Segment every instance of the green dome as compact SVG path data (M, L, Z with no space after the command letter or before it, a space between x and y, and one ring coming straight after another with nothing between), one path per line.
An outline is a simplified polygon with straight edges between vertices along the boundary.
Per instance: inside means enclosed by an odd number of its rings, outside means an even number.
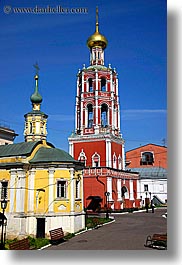
M30 98L31 102L34 103L41 103L42 101L42 96L39 94L38 89L38 79L39 77L37 73L35 76L36 77L34 77L36 82L35 91Z
M42 96L37 92L39 91L35 91L30 98L32 103L41 103L42 101Z

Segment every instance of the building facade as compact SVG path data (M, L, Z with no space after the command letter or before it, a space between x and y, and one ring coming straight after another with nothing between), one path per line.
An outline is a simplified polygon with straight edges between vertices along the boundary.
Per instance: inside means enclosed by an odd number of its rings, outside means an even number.
M14 144L0 146L0 200L4 199L8 200L8 205L5 214L7 221L7 238L22 237L29 235L40 237L49 236L49 230L60 227L62 227L64 232L68 232L73 233L81 230L85 228L85 217L83 205L83 178L82 176L83 164L76 160L63 150L55 148L52 144L47 142L46 137L46 131L47 115L40 111L40 106L42 99L38 92L38 76L37 73L35 77L36 85L35 92L31 97L32 107L32 111L25 115L25 142Z
M140 176L140 193L141 201L144 205L146 198L150 201L154 198L155 204L163 204L167 203L167 147L154 144L148 144L126 152L126 164L128 169L135 172L139 172Z
M11 144L13 143L16 136L18 136L18 134L16 134L14 130L11 129L6 126L0 126L0 145L4 145Z
M150 143L128 151L126 153L126 162L127 168L131 168L148 167L160 167L168 169L167 168L167 147L154 144Z
M95 33L88 38L87 43L90 53L90 65L79 70L77 76L77 89L75 113L75 130L69 138L69 153L77 160L83 161L85 165L84 174L84 205L87 209L88 199L91 196L98 196L102 199L101 204L103 208L106 204L113 209L120 209L124 207L135 207L140 202L137 196L138 182L138 173L128 173L125 169L125 163L124 140L120 131L120 109L118 89L118 75L116 69L111 67L111 65L105 66L104 61L104 53L108 43L107 38L99 33L98 13L97 9L96 16L96 24Z

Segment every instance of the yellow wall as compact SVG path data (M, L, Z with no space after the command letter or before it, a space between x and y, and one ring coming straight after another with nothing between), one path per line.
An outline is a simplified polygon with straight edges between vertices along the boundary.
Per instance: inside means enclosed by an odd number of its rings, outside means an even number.
M41 170L37 169L35 174L35 178L34 187L35 188L34 193L34 209L36 213L42 213L42 214L46 212L48 205L49 184L48 173L46 169Z

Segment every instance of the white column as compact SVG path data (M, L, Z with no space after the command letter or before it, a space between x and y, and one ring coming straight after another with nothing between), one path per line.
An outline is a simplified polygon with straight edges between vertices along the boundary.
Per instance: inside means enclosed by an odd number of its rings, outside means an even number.
M75 184L74 173L74 169L72 169L74 168L70 169L70 211L73 212L74 212L75 198Z
M106 167L112 167L111 150L111 143L110 139L106 139Z
M112 201L112 177L107 177L107 192L111 193L110 194L109 197L109 201Z
M25 173L22 169L18 169L17 171L18 177L17 185L16 202L16 212L20 212L23 213L25 209L24 210L25 194Z
M74 156L74 147L73 142L69 142L69 153L73 158Z
M140 184L140 180L137 180L137 199L140 199L141 193Z
M55 188L54 181L54 174L55 170L54 168L50 168L48 169L49 177L49 191L48 206L48 212L53 212L54 210L54 202L53 204L55 197L54 192Z
M17 174L16 169L11 169L10 172L10 181L9 185L10 189L10 196L9 200L10 198L9 207L9 212L14 212L15 208L14 210L15 204L14 205L15 196L16 180L16 178Z
M118 200L119 200L123 199L121 197L121 179L118 179L117 182L117 188Z
M34 212L34 188L35 178L35 174L36 170L35 169L31 169L29 172L28 181L28 190L29 188L28 193L28 207L27 211L30 212Z
M125 170L125 155L124 142L122 145L122 160L123 166L122 164L122 169Z
M118 77L116 80L116 94L118 103L117 101L117 108L118 106L117 111L117 122L116 127L118 127L119 131L121 130L120 125L120 107L119 103L118 88Z
M130 200L134 200L133 186L133 180L130 179L129 181L130 191Z
M98 134L99 133L99 129L98 122L99 121L98 114L98 106L99 108L98 103L98 81L99 83L98 76L98 72L96 69L95 80L96 89L95 94L95 120L94 118L95 122L95 134Z

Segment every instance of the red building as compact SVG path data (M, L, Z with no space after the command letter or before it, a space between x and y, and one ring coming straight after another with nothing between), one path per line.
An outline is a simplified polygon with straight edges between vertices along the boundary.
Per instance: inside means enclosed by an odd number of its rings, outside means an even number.
M84 204L86 208L90 202L88 198L102 198L101 207L108 206L115 209L134 207L139 205L139 198L137 198L138 180L138 174L125 171L125 161L124 142L120 130L120 111L118 91L118 75L115 68L104 65L104 52L108 42L105 36L101 35L99 31L98 16L98 11L96 14L96 29L94 34L88 38L87 45L90 51L90 65L87 67L84 66L77 74L77 91L76 100L75 123L75 132L69 137L69 153L76 159L85 162L84 177Z
M150 167L159 167L167 169L167 147L154 144L146 144L148 145L141 146L132 150L126 152L126 164L128 168Z

